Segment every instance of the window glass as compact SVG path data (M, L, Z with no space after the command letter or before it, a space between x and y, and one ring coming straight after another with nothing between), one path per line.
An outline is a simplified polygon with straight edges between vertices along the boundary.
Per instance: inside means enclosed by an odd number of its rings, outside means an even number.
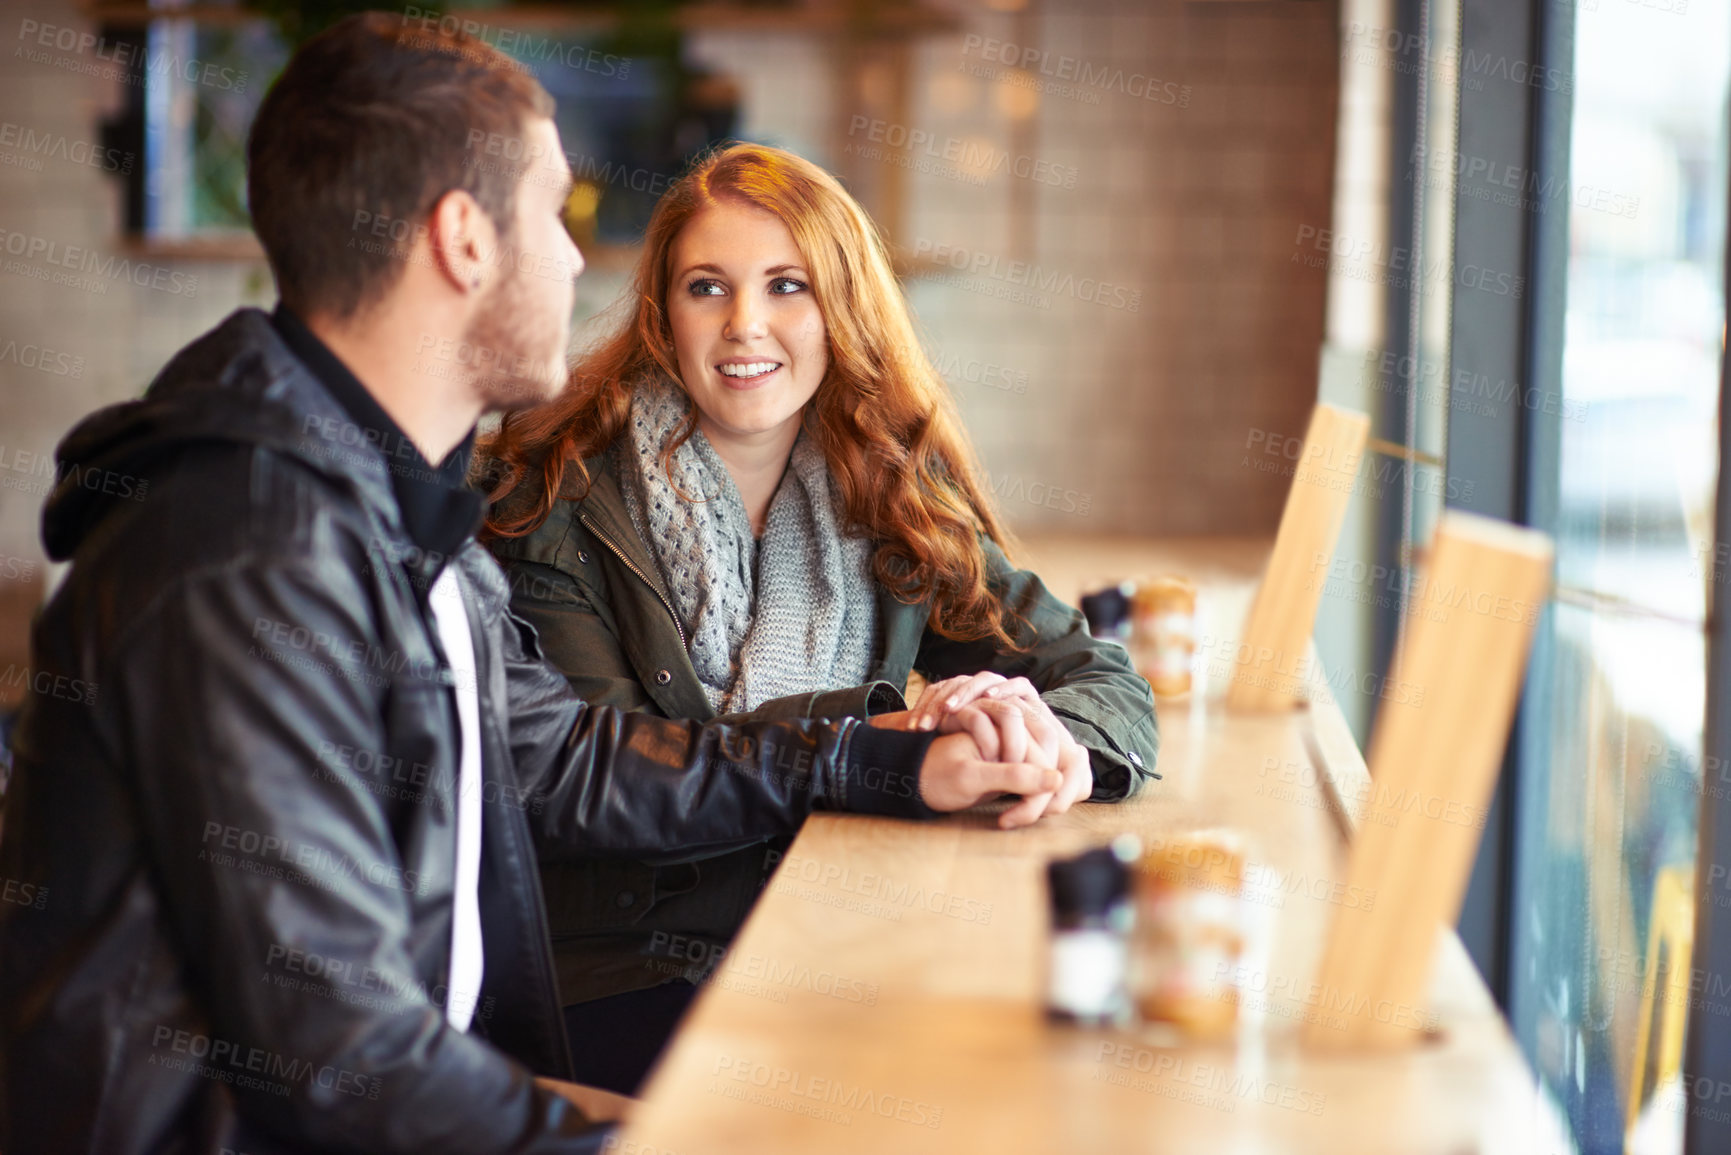
M1581 0L1576 15L1569 178L1534 190L1535 211L1568 213L1569 229L1558 474L1557 592L1529 689L1537 709L1520 797L1511 1008L1515 1027L1544 1088L1568 1117L1580 1152L1680 1152L1686 1097L1679 1095L1683 1022L1692 999L1688 975L1698 807L1702 788L1728 787L1701 748L1705 693L1705 632L1722 340L1727 78L1731 7L1721 4L1634 4L1616 0Z

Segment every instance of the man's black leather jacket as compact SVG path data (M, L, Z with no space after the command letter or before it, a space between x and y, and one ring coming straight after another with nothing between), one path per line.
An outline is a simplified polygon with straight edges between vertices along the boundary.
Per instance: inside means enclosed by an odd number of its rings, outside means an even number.
M257 311L242 310L178 355L142 399L94 414L66 439L44 525L50 555L74 564L35 628L31 694L15 737L15 771L0 855L0 1151L29 1152L540 1152L584 1149L588 1120L530 1079L569 1070L536 871L537 845L592 857L731 847L792 831L813 808L928 816L914 784L926 737L813 721L699 726L585 705L541 658L533 629L510 613L499 568L470 538L452 559L424 556L406 537L384 459ZM486 973L470 1033L450 1029L444 1015L452 924L456 724L451 677L424 601L442 564L456 565L476 642L485 783L481 892Z

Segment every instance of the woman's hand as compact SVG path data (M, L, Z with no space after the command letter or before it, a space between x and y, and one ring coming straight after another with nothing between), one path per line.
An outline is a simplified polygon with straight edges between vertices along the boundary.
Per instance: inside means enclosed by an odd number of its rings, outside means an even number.
M990 670L971 675L963 675L928 684L918 700L908 711L912 721L908 728L929 731L937 728L944 715L959 709L981 698L1000 700L1023 697L1038 701L1038 692L1026 678L1007 678Z

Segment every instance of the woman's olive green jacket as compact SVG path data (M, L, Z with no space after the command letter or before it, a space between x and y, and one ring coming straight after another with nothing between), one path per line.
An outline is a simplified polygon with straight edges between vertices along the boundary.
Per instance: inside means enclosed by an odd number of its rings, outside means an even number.
M492 548L510 578L512 608L536 627L545 654L588 701L675 718L714 719L653 557L634 528L609 468L610 454L586 462L593 485L581 500L559 500L548 519L529 536L493 541ZM1120 645L1093 640L1081 614L1049 593L1036 575L1012 568L995 543L986 543L992 583L1014 615L1020 652L1005 652L989 640L958 643L928 629L929 604L906 604L880 589L877 656L869 683L776 699L752 712L757 717L860 717L901 709L911 670L931 681L986 670L1028 678L1090 756L1096 802L1123 799L1156 776L1157 731L1151 691ZM786 846L760 843L654 862L544 856L540 864L563 1002L569 1004L652 986L676 978L701 979L719 959Z

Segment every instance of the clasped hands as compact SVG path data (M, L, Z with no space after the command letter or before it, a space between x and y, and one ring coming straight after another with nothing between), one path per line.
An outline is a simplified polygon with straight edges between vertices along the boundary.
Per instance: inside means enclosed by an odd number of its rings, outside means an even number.
M923 800L936 811L960 810L1001 793L1019 793L1023 798L998 817L1003 830L1031 824L1044 814L1061 814L1090 793L1093 782L1088 754L1050 710L1028 679L983 672L932 682L910 709L871 718L873 727L939 732L921 768L920 787Z

